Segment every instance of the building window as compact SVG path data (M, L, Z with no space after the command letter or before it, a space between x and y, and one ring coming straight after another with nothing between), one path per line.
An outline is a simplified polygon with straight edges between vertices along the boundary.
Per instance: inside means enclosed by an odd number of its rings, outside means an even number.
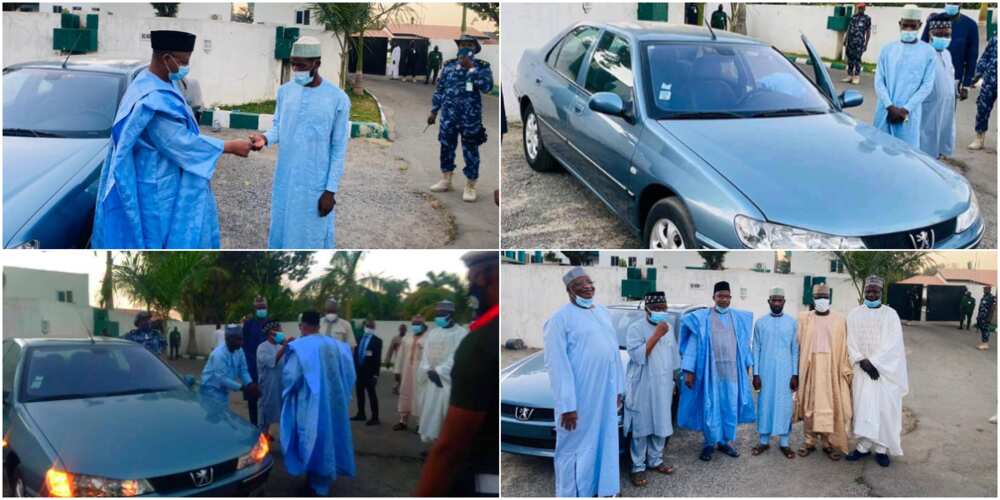
M57 291L57 301L64 303L73 303L73 291Z
M637 267L637 258L635 257L628 257L628 267Z
M619 266L619 262L620 260L618 256L611 256L610 259L610 263L612 267L617 267Z
M63 9L63 7L61 6L53 6L52 9L53 13L62 13Z
M647 257L646 260L646 265L649 266L653 266L654 264L654 259L651 257Z
M296 12L296 24L306 25L310 25L310 10L300 10Z
M843 262L839 259L830 260L830 273L844 273L844 266Z

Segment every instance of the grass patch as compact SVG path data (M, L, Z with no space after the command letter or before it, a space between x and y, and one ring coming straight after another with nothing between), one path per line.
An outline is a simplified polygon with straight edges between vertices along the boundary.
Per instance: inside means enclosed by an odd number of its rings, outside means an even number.
M381 117L377 103L373 97L366 92L364 95L355 95L349 92L348 94L351 101L351 113L350 120L355 121L381 123ZM265 100L267 101L252 102L234 105L220 105L217 109L260 114L274 114L276 104L275 100Z

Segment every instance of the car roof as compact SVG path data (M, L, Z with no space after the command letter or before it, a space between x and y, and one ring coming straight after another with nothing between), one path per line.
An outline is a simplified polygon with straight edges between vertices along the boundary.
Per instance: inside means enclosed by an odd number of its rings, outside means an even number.
M679 41L717 43L737 43L759 45L765 45L764 42L742 35L722 30L709 30L708 28L688 25L682 25L666 24L662 22L638 21L624 22L594 23L584 22L580 25L589 25L613 29L632 36L640 42L675 42ZM712 35L713 31L715 35L714 40Z
M76 58L71 57L66 63L65 69L69 71L92 71L128 75L149 63L138 59L98 59ZM63 69L64 58L56 59L25 62L12 65L4 69L34 68L55 69Z
M23 347L46 346L68 346L84 344L122 345L133 344L133 342L122 339L97 336L92 338L68 337L26 338L15 338L3 339L6 341L12 341Z

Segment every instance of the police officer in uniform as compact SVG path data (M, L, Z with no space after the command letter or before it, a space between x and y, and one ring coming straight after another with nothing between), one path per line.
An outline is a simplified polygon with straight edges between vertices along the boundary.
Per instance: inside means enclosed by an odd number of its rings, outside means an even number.
M463 34L456 42L459 50L456 58L445 62L432 101L431 113L427 120L428 124L434 124L440 111L442 115L439 128L440 162L443 178L429 189L435 192L451 191L452 176L455 169L455 154L459 137L462 141L462 149L465 165L463 172L467 180L462 199L468 203L476 200L475 186L479 175L479 146L487 141L486 131L482 123L482 102L480 93L489 93L493 88L493 77L489 63L473 57L482 50L477 38Z
M129 332L123 338L141 344L148 350L156 356L160 356L165 349L166 343L161 333L157 330L152 328L151 319L151 313L144 311L138 313L133 324L137 327Z

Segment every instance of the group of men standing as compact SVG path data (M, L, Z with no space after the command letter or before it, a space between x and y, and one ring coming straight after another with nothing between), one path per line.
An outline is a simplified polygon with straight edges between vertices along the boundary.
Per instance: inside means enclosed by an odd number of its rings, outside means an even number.
M875 91L877 98L874 126L904 141L934 158L944 158L953 155L955 148L955 112L958 101L968 99L969 88L981 81L975 126L976 138L967 148L974 150L983 149L989 118L996 100L996 38L991 38L982 56L978 55L979 29L977 22L959 12L959 4L946 4L944 11L930 16L924 26L920 7L910 4L901 8L900 39L882 46L875 72ZM848 60L848 75L841 81L858 84L861 67L861 56L867 48L871 32L871 18L864 13L865 4L857 4L857 11L850 20L844 43Z
M417 82L417 64L419 53L415 45L411 43L404 51L400 43L394 43L391 51L388 72L391 79L407 82ZM442 64L442 54L436 44L431 51L427 53L425 79L424 84L435 84Z
M830 290L825 284L814 285L811 309L794 318L784 313L785 293L780 287L771 290L768 298L769 314L754 321L752 313L732 308L729 283L715 283L712 306L685 313L677 322L680 332L673 333L664 292L648 293L643 300L644 318L626 327L627 368L623 371L619 357L617 334L607 309L593 301L595 286L583 268L573 268L563 277L569 300L545 324L545 360L555 401L556 430L555 469L557 496L607 496L619 494L617 410L623 408L624 435L630 436L631 482L638 487L648 485L647 471L670 475L675 468L663 461L664 446L673 433L672 412L675 378L679 380L678 426L703 433L703 444L697 457L710 462L717 450L734 459L740 455L733 445L739 424L756 422L760 442L750 450L754 457L768 451L775 436L781 453L787 458L804 457L819 449L832 460L858 461L874 453L878 465L890 466L890 455L901 455L902 399L909 391L901 323L894 309L882 303L884 280L874 275L864 280L863 302L845 317L831 309ZM790 448L789 436L793 422L803 421L804 443L796 452ZM856 442L852 451L848 443L852 434Z

